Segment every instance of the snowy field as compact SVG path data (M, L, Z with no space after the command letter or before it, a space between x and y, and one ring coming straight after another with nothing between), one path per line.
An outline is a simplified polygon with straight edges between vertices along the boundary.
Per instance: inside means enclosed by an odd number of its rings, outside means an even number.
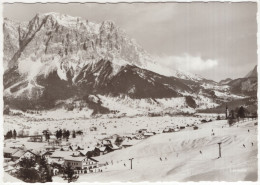
M131 181L135 182L142 181L225 181L257 181L257 131L256 120L241 122L229 128L226 120L215 121L217 114L199 114L195 117L186 117L182 116L172 117L167 116L159 117L143 117L112 119L69 119L43 120L32 119L28 117L10 116L5 116L4 121L4 133L13 128L18 131L23 129L31 134L38 132L39 133L48 128L52 133L58 129L81 130L85 133L82 137L78 136L74 139L68 140L73 144L80 144L86 147L95 145L99 139L110 136L114 134L125 135L130 135L134 133L139 129L148 129L148 131L161 131L168 126L179 126L196 125L200 128L194 131L192 127L187 127L179 132L158 134L149 138L142 140L134 146L124 149L112 152L103 156L95 157L100 163L104 163L108 162L108 166L102 168L103 172L95 174L81 174L77 182L88 182ZM24 144L29 148L39 149L48 143L37 143L27 142L27 138L19 139L17 143ZM222 142L222 157L218 159L219 153L218 142ZM54 182L64 182L60 176L53 177ZM212 120L212 122L201 124L201 119ZM129 158L133 158L133 168L131 171ZM90 127L96 127L98 131L90 131ZM7 147L11 143L6 143Z
M37 119L28 117L14 116L5 116L4 121L4 133L8 132L7 131L16 129L18 135L22 129L24 133L28 133L30 135L34 135L41 134L43 130L48 129L51 133L55 135L55 131L59 129L64 129L72 131L74 130L76 131L80 130L84 133L82 136L78 136L74 139L71 137L69 141L73 144L80 144L86 147L90 147L95 145L98 141L100 139L111 136L114 134L117 134L121 136L127 136L135 134L139 129L146 129L152 132L162 132L164 128L168 127L185 126L193 124L197 126L200 122L201 118L197 117L186 117L182 116L176 117L171 117L167 116L161 117L152 117L118 118L109 118L85 119L81 118L75 119ZM37 143L27 142L28 138L18 138L17 143L24 144L28 148L38 149L42 147L48 143ZM91 128L96 128L96 131L91 131L90 132ZM7 144L7 146L11 144Z
M119 181L131 181L135 182L142 181L256 181L257 179L257 126L253 125L256 121L241 122L232 127L228 126L225 120L221 121L216 121L200 125L198 130L186 130L175 133L160 134L144 140L132 147L118 151L113 152L96 158L101 162L106 162L110 163L107 167L103 167L103 173L91 174L84 174L80 176L77 182L91 182L96 181L100 182ZM222 142L221 146L222 157L218 159L219 153L218 142ZM64 181L59 177L54 177L55 183ZM133 168L131 171L129 158L133 158ZM212 137L212 128L215 135Z

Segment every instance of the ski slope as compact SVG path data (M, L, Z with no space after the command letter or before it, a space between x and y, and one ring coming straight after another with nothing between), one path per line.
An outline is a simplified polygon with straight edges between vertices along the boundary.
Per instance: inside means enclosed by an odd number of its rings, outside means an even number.
M120 181L124 182L129 181L133 182L144 181L257 181L257 126L253 126L256 121L241 122L231 128L227 125L226 120L221 120L199 125L199 130L191 130L192 128L182 131L174 133L160 134L149 138L129 148L113 152L106 155L95 158L102 163L108 162L109 166L103 167L103 172L95 174L81 174L77 182L91 182L96 181L101 182ZM222 157L218 159L219 153L218 142L222 142ZM130 158L134 158L133 163L133 170L130 170ZM64 181L59 177L54 177L54 181ZM213 131L215 135L212 136Z

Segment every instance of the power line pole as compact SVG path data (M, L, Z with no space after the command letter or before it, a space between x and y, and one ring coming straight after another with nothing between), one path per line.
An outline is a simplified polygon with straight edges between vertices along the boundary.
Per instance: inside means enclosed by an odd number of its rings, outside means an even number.
M132 160L135 158L131 158L129 159L131 162L131 171L132 169Z
M218 143L219 147L219 157L217 158L221 158L221 142Z

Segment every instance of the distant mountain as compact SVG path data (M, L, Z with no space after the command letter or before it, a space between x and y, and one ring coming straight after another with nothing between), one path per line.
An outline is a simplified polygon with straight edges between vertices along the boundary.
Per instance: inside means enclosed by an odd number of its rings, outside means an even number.
M248 73L245 77L246 78L256 77L257 79L257 65L256 65L253 70Z
M75 106L84 105L94 109L97 113L107 112L111 105L121 102L123 106L129 106L131 111L135 111L132 102L137 106L138 102L146 102L142 105L149 104L155 106L153 112L160 106L160 110L191 112L198 108L205 108L217 106L220 101L225 101L226 96L233 98L228 93L228 89L215 82L190 73L165 68L153 57L132 39L112 21L104 21L98 24L79 17L74 17L57 13L48 13L44 14L38 14L29 22L18 23L5 18L3 26L4 40L4 103L16 108L35 108L50 109L62 103L74 102ZM87 97L96 97L97 102L91 102L92 98ZM143 106L148 110L153 111L147 106ZM126 100L128 105L123 105ZM216 90L219 96L215 95ZM108 107L103 107L104 103Z
M219 81L219 84L224 85L228 84L231 80L232 82L232 79L230 78L229 78Z
M248 73L244 78L240 78L232 80L227 84L230 86L230 91L235 94L242 94L252 96L256 96L257 94L257 88L258 84L257 79L257 66L255 66L253 70Z

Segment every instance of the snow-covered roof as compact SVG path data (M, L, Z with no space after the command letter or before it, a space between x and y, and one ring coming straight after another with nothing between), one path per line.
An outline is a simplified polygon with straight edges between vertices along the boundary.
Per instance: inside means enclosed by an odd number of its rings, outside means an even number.
M100 147L99 150L103 152L106 150L106 147Z
M25 154L26 152L23 150L19 150L12 155L14 157L18 157L19 158Z
M72 154L76 152L70 151L56 151L58 150L54 151L52 155L50 156L53 158L64 158L70 156L74 155Z
M67 156L63 158L65 159L63 160L70 161L78 161L78 162L82 161L88 157L75 157L71 156Z
M110 148L114 150L120 149L119 148L117 145L113 144L111 145L113 146L107 146Z
M88 154L86 153L92 151L96 148L91 148L93 147L82 150L80 150L78 151L84 155Z
M145 133L142 135L147 136L153 136L155 134L153 133Z
M88 159L93 161L98 162L97 160L90 157L84 157L86 156L82 157L78 157L68 156L69 157L65 157L64 160L67 161L75 161L80 162L87 158Z
M18 151L18 149L8 148L4 148L3 151L4 153L8 153L13 154Z
M140 142L140 140L133 139L131 140L125 140L122 142L122 146L131 146L136 144Z
M41 151L40 150L32 149L31 150L27 150L30 152L36 155L40 155L41 153Z

